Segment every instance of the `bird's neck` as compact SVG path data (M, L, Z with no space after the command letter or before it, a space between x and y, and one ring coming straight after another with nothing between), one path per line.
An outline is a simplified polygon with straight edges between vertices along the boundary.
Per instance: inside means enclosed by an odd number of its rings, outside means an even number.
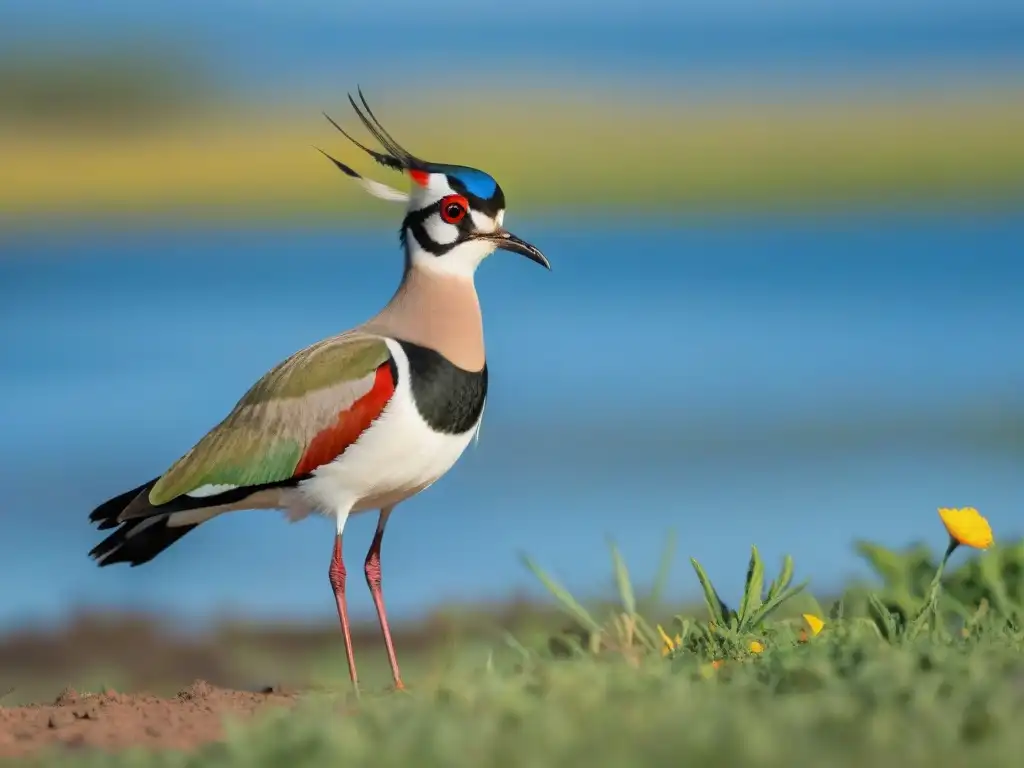
M426 268L410 265L405 271L402 281L393 297L380 313L363 326L365 330L409 342L435 350L457 366L469 371L480 371L486 363L481 309L472 277L435 273Z

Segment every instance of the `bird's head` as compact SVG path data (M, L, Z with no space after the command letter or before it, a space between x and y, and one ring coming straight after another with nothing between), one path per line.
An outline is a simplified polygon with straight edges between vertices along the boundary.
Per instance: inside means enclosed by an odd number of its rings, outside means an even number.
M328 120L347 138L383 166L404 173L410 180L410 192L406 193L362 176L349 166L323 152L346 175L358 181L368 193L383 199L408 203L400 234L410 263L420 268L451 275L471 276L483 259L498 249L518 253L549 269L549 262L539 249L509 232L503 225L506 204L503 190L488 173L469 167L426 162L414 156L399 145L377 120L360 90L358 94L362 109L350 95L349 101L363 124L386 151L379 152L364 145L352 137L327 115Z

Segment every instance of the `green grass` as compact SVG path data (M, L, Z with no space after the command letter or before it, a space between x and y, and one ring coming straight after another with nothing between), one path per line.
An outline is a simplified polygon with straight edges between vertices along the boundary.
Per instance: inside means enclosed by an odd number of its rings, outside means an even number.
M325 711L325 704L311 702L304 712L284 714L232 731L228 741L191 755L64 756L47 764L75 766L343 766L451 768L489 766L792 766L800 763L833 766L1018 766L1024 745L1024 730L1019 726L1022 691L1012 675L1020 666L1020 638L997 634L961 647L925 643L912 647L887 647L869 639L838 635L801 650L768 651L756 663L738 664L709 678L693 658L643 663L639 668L587 659L563 662L538 662L519 672L468 670L452 675L447 684L432 690L364 702L357 713L345 715Z
M870 557L893 579L901 599L913 595L916 603L891 604L885 590L840 599L829 607L821 633L801 636L802 625L784 609L799 597L789 560L771 580L754 549L738 609L729 608L696 561L691 561L705 594L708 617L679 619L668 629L674 648L668 652L657 631L638 612L657 598L668 574L664 566L651 593L637 594L618 551L611 551L621 604L605 616L580 604L533 562L531 566L577 625L576 642L523 644L512 637L492 654L481 648L454 658L444 673L404 694L366 695L355 707L340 694L311 696L300 709L230 729L227 741L190 754L49 755L25 764L83 766L343 766L450 768L493 766L571 767L654 766L900 766L1018 766L1024 750L1024 645L1020 592L1023 543L989 551L935 580L941 561L919 575L920 549L899 553L873 549ZM763 652L750 651L752 638L763 644Z

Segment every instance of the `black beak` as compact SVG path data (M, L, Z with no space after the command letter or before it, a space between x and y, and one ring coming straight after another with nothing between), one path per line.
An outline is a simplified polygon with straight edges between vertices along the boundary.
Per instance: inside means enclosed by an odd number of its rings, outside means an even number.
M505 230L500 229L495 232L484 237L496 243L498 248L522 255L550 270L552 266L542 252L533 245Z

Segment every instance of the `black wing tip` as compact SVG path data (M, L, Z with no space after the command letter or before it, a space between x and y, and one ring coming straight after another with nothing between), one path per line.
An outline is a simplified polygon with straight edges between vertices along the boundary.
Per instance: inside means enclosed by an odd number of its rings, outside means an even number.
M148 499L124 521L118 519L132 502L156 483L156 479L117 496L98 506L90 515L90 521L97 523L100 530L116 529L90 551L89 556L101 567L119 563L128 563L135 567L151 560L201 523L171 526L170 519L174 513L244 502L252 495L266 489L294 487L311 477L310 472L283 480L235 488L213 496L194 498L183 495L156 507L149 505Z
M154 524L149 517L142 520L129 520L119 526L117 530L102 541L89 552L89 557L101 568L117 564L126 564L135 567L148 563L200 524L173 526L168 525L169 516L158 519ZM145 529L133 533L137 526L146 524Z
M132 489L117 495L103 502L93 509L89 516L89 521L98 524L98 528L102 530L117 526L117 517L132 501L142 493L148 490L157 482L158 478L154 479Z

